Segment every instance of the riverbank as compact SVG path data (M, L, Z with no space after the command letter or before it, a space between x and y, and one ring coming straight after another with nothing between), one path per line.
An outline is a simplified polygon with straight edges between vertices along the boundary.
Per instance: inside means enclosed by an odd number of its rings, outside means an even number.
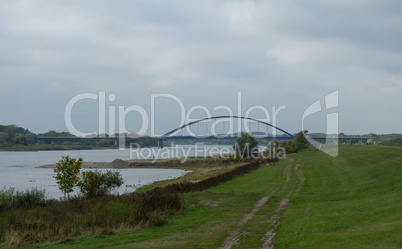
M213 177L219 174L225 173L245 164L245 162L235 162L218 158L212 158L198 159L192 158L182 161L176 158L170 159L160 159L156 160L150 159L136 159L126 160L116 159L111 162L84 162L82 166L83 169L157 169L175 169L191 171L180 178L157 181L147 185L143 186L136 190L136 192L143 192L158 187L177 182L184 181L194 182L204 180L208 178ZM38 166L37 168L55 168L57 164L49 164L47 165Z
M319 151L311 151L288 155L287 159L268 167L263 167L225 183L204 191L187 193L182 196L185 203L180 215L169 218L166 224L138 230L116 231L112 235L95 237L77 237L74 241L63 244L44 243L34 245L39 248L221 248L233 246L243 248L400 248L402 230L401 225L400 204L402 200L402 187L401 170L402 154L399 148L363 146L340 146L339 157L333 158Z
M139 168L154 168L177 169L188 169L192 170L200 168L216 168L224 165L236 163L227 159L217 158L212 157L200 158L191 157L186 159L184 158L155 159L132 159L128 160L116 159L111 162L83 162L81 168L91 168L96 169L111 168L116 169ZM37 166L37 168L56 168L56 163L52 164Z
M235 163L222 161L227 167L221 167L213 164L218 161L213 159L194 163L199 166L203 163L210 169L215 169L214 174L201 180L197 179L182 179L182 181L149 190L116 196L106 196L93 199L75 198L69 201L46 201L34 205L12 206L6 203L0 204L0 230L4 231L3 237L4 245L21 245L38 241L63 241L68 240L77 235L95 235L99 232L109 234L114 232L117 227L120 231L129 230L164 224L168 218L177 213L182 207L183 201L179 193L191 192L209 188L231 180L235 177L247 173L260 167L262 163L273 163L273 161L262 162L258 161L246 162L239 166Z

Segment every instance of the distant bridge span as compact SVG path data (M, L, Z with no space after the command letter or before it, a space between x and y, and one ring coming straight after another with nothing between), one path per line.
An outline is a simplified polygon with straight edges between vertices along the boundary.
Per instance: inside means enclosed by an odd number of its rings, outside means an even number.
M190 122L172 130L163 135L159 137L158 136L160 146L162 147L163 145L163 140L169 139L182 138L180 139L197 138L201 138L201 137L188 136L174 137L168 137L171 135L183 129L188 126L205 121L209 120L224 119L235 119L248 120L256 122L273 128L284 133L290 137L287 139L292 139L293 135L290 133L280 128L269 123L252 118L248 117L238 116L215 116L213 117L209 117ZM213 136L203 136L202 138L220 138L217 136L211 135ZM231 140L234 137L230 137ZM272 137L266 137L269 138L274 138Z

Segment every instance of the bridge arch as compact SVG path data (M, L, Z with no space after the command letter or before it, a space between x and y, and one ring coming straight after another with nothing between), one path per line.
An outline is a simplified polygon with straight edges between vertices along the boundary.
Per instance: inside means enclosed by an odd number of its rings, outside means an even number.
M290 133L280 128L269 123L252 118L248 117L238 116L215 116L213 117L209 117L190 122L172 130L161 136L157 139L162 140L167 139L170 135L175 133L179 131L188 126L198 123L208 120L223 119L231 118L234 119L238 119L255 121L255 122L269 126L277 130L282 132L287 135L291 138L293 138L293 135Z

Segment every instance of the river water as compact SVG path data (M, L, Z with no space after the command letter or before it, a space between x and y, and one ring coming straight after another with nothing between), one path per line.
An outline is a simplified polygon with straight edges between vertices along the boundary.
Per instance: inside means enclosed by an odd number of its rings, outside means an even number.
M217 145L174 145L163 149L153 148L134 148L122 150L115 149L99 150L50 151L26 152L0 152L0 188L7 187L13 187L17 190L25 190L35 187L46 190L46 194L47 198L60 198L62 195L55 182L53 169L36 167L57 162L64 156L68 155L74 158L82 157L85 162L111 162L118 158L123 160L136 159L164 159L178 157L182 160L186 157L202 157L206 155L234 153L231 146ZM135 191L136 188L149 184L156 181L181 177L190 171L175 169L143 169L119 169L125 182L123 186L115 192L122 193ZM78 194L77 190L72 194Z

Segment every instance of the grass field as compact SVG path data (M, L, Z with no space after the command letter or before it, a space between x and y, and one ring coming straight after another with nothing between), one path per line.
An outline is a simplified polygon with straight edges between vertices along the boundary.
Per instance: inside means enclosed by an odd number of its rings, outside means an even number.
M63 244L37 244L31 246L41 248L232 248L291 248L402 248L402 148L364 146L340 146L340 155L335 159L321 152L312 151L289 155L287 159L272 166L266 166L228 182L204 191L182 194L185 205L181 213L170 219L166 224L130 232L125 232L95 237L78 237L74 241Z

